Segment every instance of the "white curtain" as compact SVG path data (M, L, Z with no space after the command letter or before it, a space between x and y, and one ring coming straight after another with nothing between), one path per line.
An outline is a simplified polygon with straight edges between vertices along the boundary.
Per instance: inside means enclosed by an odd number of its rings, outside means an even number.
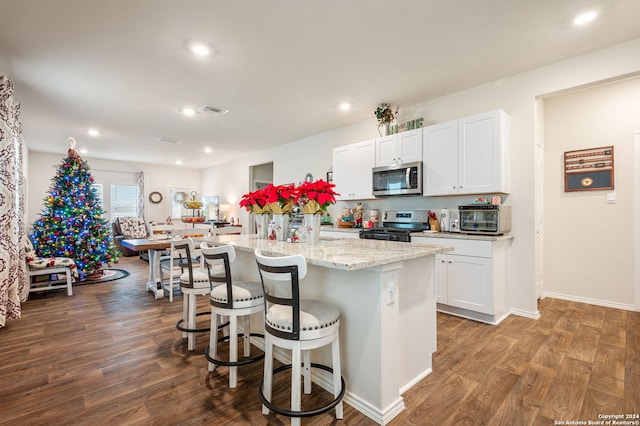
M8 319L16 319L20 317L21 309L21 302L25 301L28 294L27 278L24 248L20 243L25 234L24 216L25 212L25 179L23 173L23 152L22 131L20 121L20 106L14 97L14 84L5 74L0 73L0 327L4 327Z
M144 209L145 203L145 173L142 171L138 171L136 175L138 189L137 210L137 216L141 218L145 218L145 207Z

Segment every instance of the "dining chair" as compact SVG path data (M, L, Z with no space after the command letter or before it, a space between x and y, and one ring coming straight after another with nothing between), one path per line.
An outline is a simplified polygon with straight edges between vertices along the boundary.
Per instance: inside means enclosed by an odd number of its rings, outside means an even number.
M149 223L148 228L149 226L149 238L152 239L171 238L174 229L174 225L161 224L157 224Z

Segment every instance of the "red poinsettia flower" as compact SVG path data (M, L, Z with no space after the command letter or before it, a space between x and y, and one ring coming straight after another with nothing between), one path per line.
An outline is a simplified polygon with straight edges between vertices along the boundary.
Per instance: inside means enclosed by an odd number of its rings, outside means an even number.
M239 205L245 209L250 212L252 211L256 213L265 213L264 209L268 202L266 195L263 190L257 190L243 195Z
M320 179L313 182L305 182L298 187L296 193L296 202L303 206L303 211L306 213L316 213L321 211L325 211L328 206L335 203L335 196L340 195L332 189L336 186L321 179Z
M264 193L267 199L267 204L276 204L280 207L284 207L289 204L293 203L295 196L296 192L295 188L293 184L285 185L278 185L268 184L263 190Z

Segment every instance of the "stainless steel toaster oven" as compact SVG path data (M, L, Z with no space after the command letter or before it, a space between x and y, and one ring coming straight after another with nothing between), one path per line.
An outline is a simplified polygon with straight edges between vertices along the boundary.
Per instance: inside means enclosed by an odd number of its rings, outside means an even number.
M459 228L461 233L473 234L500 235L511 232L511 206L484 204L472 204L470 205L463 205L459 206Z

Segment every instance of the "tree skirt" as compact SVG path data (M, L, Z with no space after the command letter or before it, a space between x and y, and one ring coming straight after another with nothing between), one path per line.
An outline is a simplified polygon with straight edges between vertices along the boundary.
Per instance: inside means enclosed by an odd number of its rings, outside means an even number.
M126 277L130 275L127 271L120 269L103 269L103 274L97 277L95 276L89 276L83 280L74 282L73 285L79 285L100 283L117 280Z

